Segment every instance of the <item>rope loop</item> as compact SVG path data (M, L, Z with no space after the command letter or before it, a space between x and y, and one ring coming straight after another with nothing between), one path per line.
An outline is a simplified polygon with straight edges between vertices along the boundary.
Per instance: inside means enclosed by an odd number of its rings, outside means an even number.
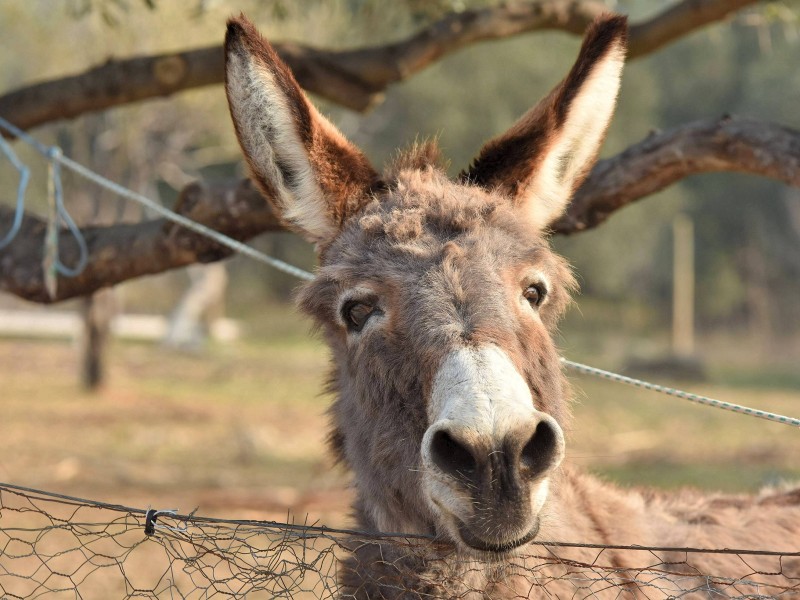
M45 281L45 286L51 298L55 298L57 293L57 283L58 275L69 277L77 277L87 267L89 251L86 241L81 231L65 207L61 174L61 162L63 158L60 148L52 147L47 150L48 161L48 218L44 246L43 270ZM59 237L62 222L66 227L78 246L78 259L75 267L70 267L61 262Z
M74 267L68 267L59 259L57 252L55 266L59 274L68 277L76 277L85 270L88 260L88 247L85 239L81 231L65 207L61 177L61 163L63 159L60 148L58 151L53 153L53 158L51 164L53 168L52 173L55 194L56 220L58 224L64 223L78 246L78 259Z
M19 173L19 180L13 221L9 230L0 240L0 250L8 246L15 238L20 230L24 214L25 196L30 177L30 171L26 165L20 161L8 142L0 134L0 148L13 166Z

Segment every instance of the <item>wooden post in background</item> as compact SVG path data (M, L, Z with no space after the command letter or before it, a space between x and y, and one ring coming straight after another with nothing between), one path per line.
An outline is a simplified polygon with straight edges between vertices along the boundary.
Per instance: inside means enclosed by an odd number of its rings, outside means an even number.
M113 288L104 288L91 295L84 297L81 306L83 325L80 341L81 351L81 380L84 388L89 391L97 390L104 383L105 373L105 361L110 333L111 321L114 315L116 305Z
M673 354L678 358L690 358L694 356L695 349L694 322L695 280L694 257L694 230L692 220L684 214L678 213L673 220L673 299L672 344Z

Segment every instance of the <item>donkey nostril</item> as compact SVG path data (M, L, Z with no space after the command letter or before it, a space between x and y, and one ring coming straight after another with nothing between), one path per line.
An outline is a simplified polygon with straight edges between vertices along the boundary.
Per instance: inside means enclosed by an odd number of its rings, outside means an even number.
M435 465L444 472L452 476L462 476L469 477L476 469L476 462L472 454L468 448L454 438L445 430L440 430L433 435L430 448L431 457Z
M552 424L547 421L540 421L537 426L532 436L523 448L521 455L521 465L529 477L533 478L538 476L550 469L555 461L559 445L559 437Z

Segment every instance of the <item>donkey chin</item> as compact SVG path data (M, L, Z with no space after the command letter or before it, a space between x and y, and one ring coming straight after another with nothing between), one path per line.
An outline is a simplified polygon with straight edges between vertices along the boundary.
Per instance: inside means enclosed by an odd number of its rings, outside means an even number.
M502 555L511 552L534 539L539 532L540 514L547 499L550 475L562 461L564 454L564 437L561 428L551 416L536 410L529 388L506 354L495 345L457 349L446 356L434 378L428 405L430 424L422 441L423 489L437 522L438 531L454 541L459 548L469 553Z

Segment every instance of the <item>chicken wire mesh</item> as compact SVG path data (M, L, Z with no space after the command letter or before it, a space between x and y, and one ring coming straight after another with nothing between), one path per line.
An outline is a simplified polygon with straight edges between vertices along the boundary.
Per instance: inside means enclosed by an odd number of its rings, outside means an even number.
M800 552L745 551L654 548L547 543L527 545L525 552L499 562L460 559L452 547L425 536L383 535L289 523L227 520L111 505L0 483L0 595L4 598L342 598L751 598L800 597ZM725 576L699 571L696 557L710 555L728 558ZM625 565L619 558L621 550L626 553Z

